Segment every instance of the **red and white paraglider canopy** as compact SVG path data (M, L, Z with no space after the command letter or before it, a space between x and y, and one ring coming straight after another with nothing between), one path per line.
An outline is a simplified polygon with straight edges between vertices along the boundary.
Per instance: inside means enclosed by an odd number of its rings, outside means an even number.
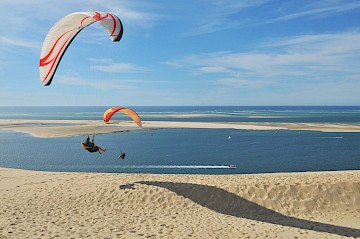
M117 42L122 38L123 30L122 24L119 18L111 13L103 12L76 12L66 16L57 22L49 31L44 41L40 57L40 78L43 85L50 85L60 61L66 50L73 40L81 30L95 22L100 22L109 35L112 41Z

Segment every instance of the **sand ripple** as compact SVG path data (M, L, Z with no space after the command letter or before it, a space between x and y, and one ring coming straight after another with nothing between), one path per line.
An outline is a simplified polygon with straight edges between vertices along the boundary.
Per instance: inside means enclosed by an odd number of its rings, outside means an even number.
M325 238L360 237L360 171L243 175L161 175L137 174L64 173L40 172L9 169L0 169L0 238L180 238Z

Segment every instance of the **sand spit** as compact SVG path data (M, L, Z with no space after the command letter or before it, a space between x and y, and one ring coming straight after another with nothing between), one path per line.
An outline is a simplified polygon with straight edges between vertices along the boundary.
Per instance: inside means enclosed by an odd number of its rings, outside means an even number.
M42 172L0 168L0 238L312 238L335 238L360 237L360 171L239 175L174 175L128 174L74 173L50 172Z
M222 128L227 129L258 130L309 130L327 132L360 132L360 125L354 124L342 124L300 123L243 123L226 123L192 122L152 121L143 121L143 128L138 128L133 121L117 121L106 124L100 120L94 121L96 120L0 120L0 130L16 131L17 132L27 133L35 137L55 137L76 136L90 134L98 134L119 132L137 130L146 130L166 128L195 128L218 129Z

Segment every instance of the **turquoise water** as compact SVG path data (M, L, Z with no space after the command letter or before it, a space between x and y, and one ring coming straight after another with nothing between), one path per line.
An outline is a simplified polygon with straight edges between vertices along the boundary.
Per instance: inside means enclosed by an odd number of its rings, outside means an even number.
M312 106L308 107L302 106L253 106L249 107L243 106L180 106L143 107L135 106L131 107L141 116L142 120L158 120L181 121L227 122L304 122L308 123L312 122L345 123L355 123L360 124L360 106ZM0 106L0 119L65 119L70 120L77 119L92 120L101 119L104 112L110 107L104 106L90 107L92 106L72 107L8 107ZM176 118L168 116L177 114L205 114L207 117ZM117 114L114 118L126 118L121 114Z
M61 171L115 172L146 173L176 173L217 174L312 171L345 170L353 170L360 169L360 133L327 133L312 131L294 131L286 130L264 131L235 130L230 129L161 129L97 135L95 143L108 149L104 154L90 154L81 148L80 143L85 137L69 137L44 139L32 137L26 134L10 132L0 132L0 167L7 167L40 170ZM323 122L344 123L349 122L359 124L360 120L360 107L292 107L262 107L131 107L139 113L143 120L149 115L148 120L154 120L154 113L161 116L155 116L155 120L179 120L168 116L168 114L183 113L207 114L210 116L180 120L197 121L256 121L295 122ZM12 109L8 107L0 107L0 118L16 118L49 119L97 119L107 107L31 107ZM119 160L118 156L122 150L127 153L126 160ZM248 118L249 115L261 115L270 118ZM232 169L221 166L235 164L238 168ZM215 117L214 114L227 115L224 117Z

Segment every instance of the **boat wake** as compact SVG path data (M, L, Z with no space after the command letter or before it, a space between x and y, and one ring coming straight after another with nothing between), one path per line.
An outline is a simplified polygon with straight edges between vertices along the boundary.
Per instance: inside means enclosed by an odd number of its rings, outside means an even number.
M105 168L110 168L115 169L113 168L124 169L232 169L236 168L236 165L95 165L87 165L88 167Z

